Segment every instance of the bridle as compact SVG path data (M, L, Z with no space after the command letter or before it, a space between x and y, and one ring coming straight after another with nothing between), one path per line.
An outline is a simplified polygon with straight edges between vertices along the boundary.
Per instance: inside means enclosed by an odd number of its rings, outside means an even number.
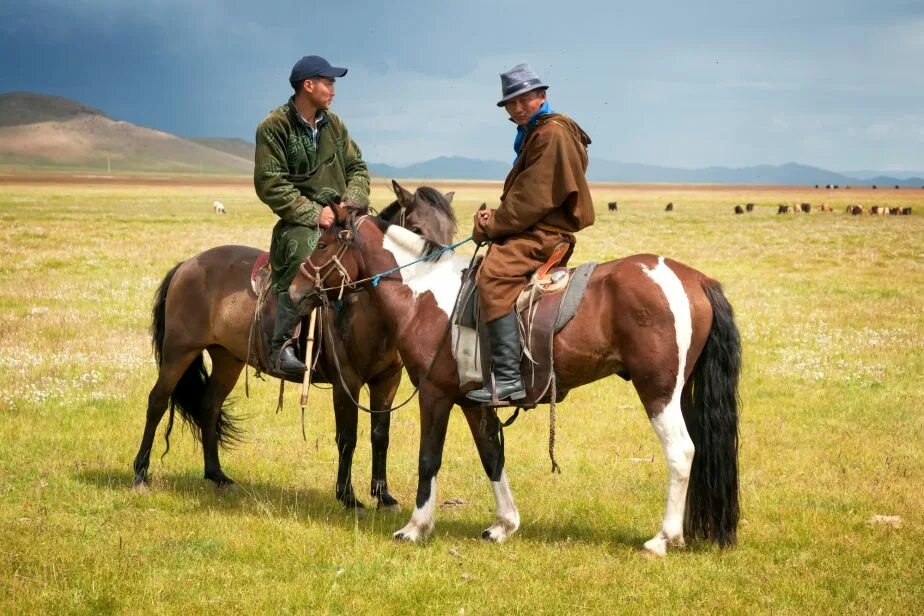
M306 299L317 295L323 296L329 291L339 288L338 301L342 299L347 290L354 292L361 290L360 285L372 279L353 280L346 268L342 263L341 259L351 247L352 238L369 216L365 214L356 219L351 229L341 230L338 234L340 246L337 252L326 263L319 265L313 262L310 255L299 267L300 273L313 283L313 288L305 297ZM335 271L340 273L341 279L339 286L325 287L324 282ZM308 270L309 265L314 272Z

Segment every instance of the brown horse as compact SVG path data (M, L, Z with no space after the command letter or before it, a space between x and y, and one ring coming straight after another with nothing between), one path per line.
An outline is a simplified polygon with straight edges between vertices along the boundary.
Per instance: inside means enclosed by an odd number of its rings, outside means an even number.
M225 403L247 361L250 327L257 300L250 283L251 269L261 250L242 246L221 246L206 251L172 268L164 278L155 296L152 329L153 344L160 375L149 396L144 434L134 465L134 486L145 486L155 431L169 404L171 412L165 437L167 451L176 407L203 446L205 477L221 487L234 483L221 469L217 448L239 441L241 433ZM358 414L356 399L363 384L369 384L371 410L372 474L371 492L380 506L398 507L387 488L386 465L390 420L389 410L401 377L401 365L394 338L382 334L384 327L367 294L349 295L336 315L329 314L324 326L332 329L335 348L323 343L318 366L333 384L337 444L339 459L335 496L347 507L363 507L355 495L351 480L351 464L356 443ZM393 182L397 199L381 213L384 219L395 220L410 230L446 244L451 242L457 225L451 205L452 193L444 195L429 187L420 187L414 195ZM207 350L213 366L207 373L202 353ZM336 377L338 363L346 389Z
M717 281L683 264L653 255L637 255L601 264L595 269L576 315L554 339L555 370L560 393L617 373L631 379L664 450L669 471L666 511L660 531L644 545L652 554L665 555L669 546L684 546L684 535L712 540L723 546L735 543L738 518L738 430L737 389L740 367L740 340L731 309ZM419 256L427 245L423 239L361 210L337 210L337 223L322 234L319 244L289 288L294 301L306 304L321 301L323 291L353 281L356 287L369 285L360 281L405 264L414 264L384 276L368 290L383 315L387 334L395 337L406 368L420 391L421 437L416 505L408 525L395 533L396 539L417 541L433 531L436 500L436 476L440 466L450 410L455 403L462 407L493 490L497 508L495 521L482 536L500 542L518 529L520 521L504 468L504 452L497 415L492 413L485 431L481 426L483 411L465 398L445 331L468 259L449 253L421 262ZM333 266L336 256L343 268Z

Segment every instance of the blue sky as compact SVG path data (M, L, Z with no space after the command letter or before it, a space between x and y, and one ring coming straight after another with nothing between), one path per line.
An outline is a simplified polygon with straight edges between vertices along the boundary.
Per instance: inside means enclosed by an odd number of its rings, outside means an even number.
M405 164L445 154L506 161L510 157L513 127L495 104L499 94L498 73L519 62L530 62L547 84L553 108L573 116L593 138L592 158L689 167L799 162L835 169L924 170L924 2L878 0L664 3L571 0L567 2L447 1L234 2L33 0L25 3L0 0L0 91L28 90L65 96L100 108L115 118L190 136L234 136L252 140L255 125L291 93L286 79L295 59L315 52L351 70L339 83L333 110L342 116L370 161Z

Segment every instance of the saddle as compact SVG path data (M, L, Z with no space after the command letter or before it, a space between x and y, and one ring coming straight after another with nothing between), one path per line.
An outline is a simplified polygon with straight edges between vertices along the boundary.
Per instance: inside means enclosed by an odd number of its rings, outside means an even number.
M551 387L554 374L553 336L562 330L573 318L579 306L596 263L590 262L574 268L555 267L567 251L556 250L548 262L534 274L517 299L516 306L523 352L521 370L527 393L526 399L515 404L520 407L529 408L552 401L552 389L556 390L555 402L563 401L568 391ZM478 291L475 283L477 271L482 263L480 258L464 273L452 328L452 351L457 363L463 392L481 386L483 375L490 378L490 341L479 315Z
M269 359L272 336L276 317L277 299L270 287L271 281L271 269L268 252L263 252L257 258L252 269L250 283L257 298L257 302L251 325L248 348L249 354L248 363L255 368L257 378L264 374L291 382L302 383L302 377L295 377L290 374L276 372L270 364ZM296 327L293 339L285 343L295 346L296 355L303 359L307 338L308 318L303 316ZM330 383L322 369L315 367L312 376L312 383ZM314 351L319 354L321 344L317 344ZM321 339L316 334L315 339Z

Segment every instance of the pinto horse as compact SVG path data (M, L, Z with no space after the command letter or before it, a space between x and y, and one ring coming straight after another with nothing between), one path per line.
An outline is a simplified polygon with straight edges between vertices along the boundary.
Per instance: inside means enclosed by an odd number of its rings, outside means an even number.
M206 251L174 267L166 275L156 293L153 311L152 338L159 369L157 381L149 395L146 424L134 467L134 486L144 487L156 430L169 404L171 410L165 439L168 452L175 407L203 446L205 478L222 487L235 483L221 470L217 447L239 441L241 432L224 402L236 383L249 355L249 333L257 300L250 283L251 270L261 250L242 246L220 246ZM401 378L401 365L394 338L381 335L384 326L368 295L359 294L345 299L344 307L323 324L336 334L328 337L336 348L322 342L319 365L326 375L342 374L343 379L332 377L338 454L336 497L347 507L362 508L363 504L356 498L351 479L351 465L357 438L358 411L356 401L362 384L369 384L371 408L372 475L371 492L380 506L397 508L398 504L388 491L386 476L387 449L389 442L390 408ZM420 187L413 195L393 181L397 199L382 212L382 218L397 221L412 232L425 234L443 243L451 242L457 226L451 205L452 193L444 195L429 187ZM212 365L211 373L206 371L202 351L208 351Z
M662 527L643 547L652 554L665 555L669 547L684 546L684 533L726 546L735 543L738 520L738 383L740 368L740 339L731 308L718 282L676 261L643 253L596 266L575 316L554 339L555 372L559 391L567 391L616 373L632 382L663 447L668 467L668 492ZM425 239L361 210L337 208L335 224L323 233L314 252L301 267L288 292L303 308L335 289L365 287L381 311L387 334L398 340L398 350L413 382L419 387L421 428L416 504L409 523L393 535L399 540L418 541L433 531L436 506L436 477L440 466L450 410L455 403L462 407L496 500L496 519L481 536L500 542L518 529L520 521L505 471L504 446L496 413L482 427L483 410L466 399L445 333L468 259L448 252L420 261L427 247Z

